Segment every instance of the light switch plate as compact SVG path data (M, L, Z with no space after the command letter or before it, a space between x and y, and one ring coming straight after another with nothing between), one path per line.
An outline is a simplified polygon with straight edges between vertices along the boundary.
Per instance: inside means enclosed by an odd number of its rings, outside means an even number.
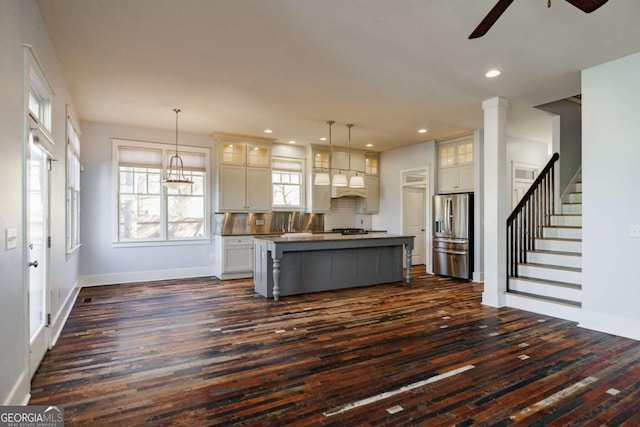
M630 228L630 234L629 232L630 237L640 238L640 225L631 225Z
M15 228L6 228L5 231L5 244L6 250L8 250L15 249L17 246L17 242L18 238L17 233L17 229Z

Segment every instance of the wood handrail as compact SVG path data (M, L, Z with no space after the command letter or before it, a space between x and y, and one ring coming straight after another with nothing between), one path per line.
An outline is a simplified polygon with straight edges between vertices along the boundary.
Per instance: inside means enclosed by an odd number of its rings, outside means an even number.
M546 165L524 195L506 221L507 255L507 292L509 288L509 277L518 277L518 264L527 262L527 252L535 250L536 239L543 236L543 227L550 225L550 216L555 213L554 178L554 166L559 158L559 154L555 152Z

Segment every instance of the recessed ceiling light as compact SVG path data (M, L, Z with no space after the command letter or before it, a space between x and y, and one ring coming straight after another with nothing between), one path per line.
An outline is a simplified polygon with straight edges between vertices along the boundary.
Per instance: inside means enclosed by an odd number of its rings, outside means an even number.
M271 129L265 129L264 132L270 134L273 132Z
M418 133L422 133L421 134L427 133L427 129L421 128L423 129L419 129L418 132Z
M327 138L325 137L321 137L320 140L323 141L327 141Z
M501 71L496 69L493 69L486 72L485 76L488 78L493 78L499 76L501 73Z
M373 144L372 143L368 143L367 145L366 143L366 147L373 147Z
M289 144L296 144L296 141L295 140L291 140L290 139Z

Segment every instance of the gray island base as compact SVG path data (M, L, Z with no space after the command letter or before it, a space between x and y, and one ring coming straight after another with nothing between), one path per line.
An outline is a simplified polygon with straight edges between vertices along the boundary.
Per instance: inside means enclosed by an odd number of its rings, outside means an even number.
M414 236L391 235L386 233L370 233L361 235L320 234L309 236L263 237L254 239L254 289L259 295L277 300L282 296L349 288L401 281L403 266L403 246L406 251L407 265L410 265ZM410 268L407 267L405 279L408 284L411 278Z

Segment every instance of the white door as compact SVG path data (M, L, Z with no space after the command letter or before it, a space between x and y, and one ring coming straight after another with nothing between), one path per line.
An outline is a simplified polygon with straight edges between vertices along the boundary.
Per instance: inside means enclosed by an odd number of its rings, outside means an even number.
M519 163L512 163L512 209L514 209L535 180L538 174L540 168L536 165L523 164Z
M415 235L414 248L412 252L412 265L426 264L425 250L426 252L426 235L425 196L426 188L406 186L403 189L403 234L408 235Z
M49 310L47 274L48 206L48 155L32 142L34 138L30 137L26 169L27 173L26 199L27 209L27 219L26 223L28 275L29 288L28 293L29 309L30 357L30 375L34 375L48 347L49 339L49 329L47 319Z

